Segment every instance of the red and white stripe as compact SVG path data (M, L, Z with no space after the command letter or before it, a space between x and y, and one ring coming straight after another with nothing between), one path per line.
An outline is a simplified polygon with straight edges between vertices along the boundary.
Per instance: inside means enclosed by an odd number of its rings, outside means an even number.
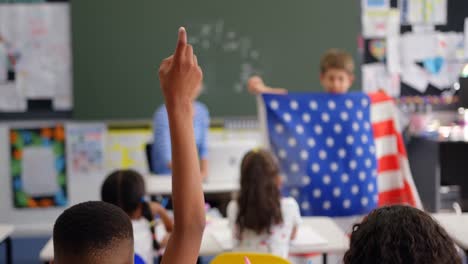
M379 206L398 204L407 204L418 208L422 208L422 204L415 186L410 169L405 147L398 123L398 111L393 98L382 92L369 94L371 101L371 118L378 162L378 179L379 201Z

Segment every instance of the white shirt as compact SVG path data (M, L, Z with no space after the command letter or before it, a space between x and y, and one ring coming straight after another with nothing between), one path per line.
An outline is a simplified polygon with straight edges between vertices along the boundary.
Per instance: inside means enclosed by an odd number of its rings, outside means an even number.
M150 228L150 224L147 219L141 218L137 220L132 220L133 231L134 239L134 253L144 260L146 264L154 264L154 256L152 234Z
M258 235L256 232L249 230L244 230L241 236L243 240L239 240L235 234L236 230L236 220L238 213L238 206L237 201L231 201L227 208L227 215L230 227L234 235L234 250L239 251L264 252L274 254L286 258L288 257L290 240L293 229L301 223L301 218L298 203L292 198L281 198L281 210L283 219L283 223L271 227L271 234L267 233Z

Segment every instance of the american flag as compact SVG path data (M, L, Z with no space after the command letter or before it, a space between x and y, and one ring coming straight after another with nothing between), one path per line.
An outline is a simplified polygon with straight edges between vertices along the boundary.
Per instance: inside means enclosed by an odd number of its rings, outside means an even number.
M422 203L414 183L412 176L402 135L399 131L401 131L400 125L398 121L398 110L393 98L389 96L384 92L378 92L369 94L371 101L371 120L376 146L376 153L378 161L378 176L379 206L398 204L407 204L418 208L422 208Z
M419 200L412 181L402 139L395 124L395 106L391 98L382 93L368 95L361 93L349 93L341 95L318 93L290 93L286 95L267 94L263 95L267 136L271 150L277 156L285 178L284 185L284 194L294 196L298 201L303 215L342 216L362 215L381 205L403 203L419 206Z

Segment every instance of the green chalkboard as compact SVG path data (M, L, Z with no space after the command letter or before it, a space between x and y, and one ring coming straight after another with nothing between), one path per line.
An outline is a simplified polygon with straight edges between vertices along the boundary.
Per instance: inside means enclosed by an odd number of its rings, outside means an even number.
M209 108L213 117L256 115L255 99L246 92L245 81L252 73L262 74L267 83L295 90L321 90L318 80L318 65L320 56L326 49L334 47L348 50L357 58L357 40L360 22L359 1L327 0L238 0L234 1L214 0L163 1L159 0L80 0L72 2L72 20L74 83L74 117L78 119L123 119L150 118L156 108L162 101L157 74L158 63L173 51L179 26L186 26L204 72L204 91L200 98Z

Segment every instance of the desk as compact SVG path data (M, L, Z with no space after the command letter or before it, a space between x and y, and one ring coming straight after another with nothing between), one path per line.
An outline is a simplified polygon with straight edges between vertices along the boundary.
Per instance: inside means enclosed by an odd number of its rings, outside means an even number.
M172 180L170 175L147 175L144 177L146 185L147 194L152 195L170 195L172 192ZM208 181L210 182L203 183L203 190L205 194L214 193L226 193L238 191L240 187L238 182L227 181L221 182L222 181L216 182L212 182Z
M350 241L348 236L344 233L332 219L327 217L303 217L303 225L306 225L310 227L321 236L329 243L323 244L304 247L290 247L290 253L295 254L304 254L313 252L325 254L332 253L342 253L346 252L349 248Z
M205 234L202 239L202 242L199 255L202 256L211 256L216 255L224 251L223 250L222 248L215 239L211 235L207 235L206 231L205 230ZM54 251L53 242L52 238L51 238L42 249L39 257L41 262L46 263L48 263L52 261L54 257ZM209 229L208 227L207 230Z
M433 216L447 232L450 237L454 240L454 242L466 252L468 252L468 212L460 215L447 213L439 213L437 214L433 214Z
M314 252L323 254L325 263L326 263L327 254L332 253L344 253L349 247L349 237L334 223L332 219L325 217L305 217L303 220L303 224L311 227L320 235L328 241L327 244L307 246L295 247L290 247L290 253L295 254L304 254ZM222 247L216 240L213 235L214 232L232 232L228 227L228 221L225 219L219 219L207 224L202 240L199 256L211 256L219 254L225 251ZM40 260L43 262L48 262L53 260L53 243L51 238L40 252Z
M303 217L303 222L302 224L310 227L322 237L327 240L327 244L322 244L303 246L290 246L290 254L299 254L320 253L323 255L323 264L327 263L327 255L330 253L343 253L348 250L350 241L348 237L335 223L331 218L325 217ZM207 236L211 236L215 232L231 232L228 226L228 221L225 219L219 221L206 227L204 238ZM221 247L217 244L217 250L221 249L221 251L215 252L213 251L211 255L215 255L223 252ZM203 242L202 247L203 249Z
M12 264L12 244L11 237L10 237L14 230L14 227L10 225L0 225L0 243L5 243L6 249L6 264Z
M214 238L212 235L210 235L213 230L218 230L215 227L219 226L214 224L206 227L202 241L199 256L211 256L216 255L224 251L222 248ZM53 242L52 237L42 249L40 253L40 261L46 263L47 263L53 260L54 254ZM229 229L223 229L224 232ZM227 227L227 222L226 225Z
M464 211L468 210L468 179L465 174L468 169L468 165L465 158L468 154L468 142L457 142L443 141L435 139L430 139L422 137L412 137L407 146L408 156L414 181L424 207L426 211L436 213L443 209L448 209L446 205L442 204L440 189L441 185L457 185L461 187L461 206Z

